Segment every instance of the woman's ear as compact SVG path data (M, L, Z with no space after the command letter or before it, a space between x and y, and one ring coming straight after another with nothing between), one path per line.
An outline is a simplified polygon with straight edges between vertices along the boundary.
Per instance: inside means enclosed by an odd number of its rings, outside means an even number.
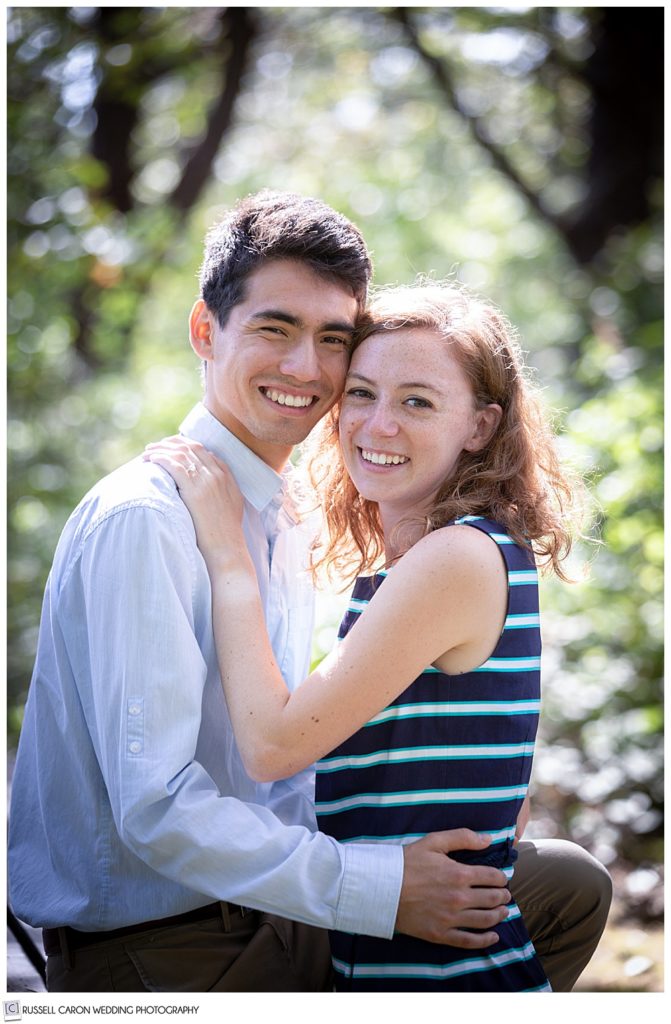
M465 450L472 452L477 452L483 449L491 439L496 431L502 417L502 409L498 404L492 403L476 411L476 424L472 435L468 442L464 445Z
M196 354L203 360L208 360L212 358L214 337L214 324L213 317L203 300L199 299L194 304L189 317L189 334L191 346Z

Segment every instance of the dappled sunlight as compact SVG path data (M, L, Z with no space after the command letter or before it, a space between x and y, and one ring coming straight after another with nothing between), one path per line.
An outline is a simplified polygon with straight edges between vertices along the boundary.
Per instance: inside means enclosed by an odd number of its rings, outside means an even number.
M195 298L203 232L239 197L266 186L317 195L357 222L372 251L376 285L410 283L420 272L484 292L509 315L562 435L562 451L587 477L597 509L596 543L578 543L568 564L578 583L541 582L544 704L535 770L531 834L573 838L597 855L617 877L619 892L611 920L612 946L597 957L580 987L584 990L658 990L662 859L663 494L662 327L664 264L659 111L655 106L656 36L644 33L625 82L609 8L119 8L31 8L9 9L8 146L8 676L10 745L16 740L33 661L43 587L60 530L70 512L97 478L139 454L147 442L172 433L202 392L200 367L189 345L187 316ZM320 591L313 655L317 661L331 649L347 597ZM599 96L589 87L595 55L613 74ZM629 11L633 26L647 25L653 9ZM622 117L623 105L631 96L633 115ZM637 160L623 161L621 145Z

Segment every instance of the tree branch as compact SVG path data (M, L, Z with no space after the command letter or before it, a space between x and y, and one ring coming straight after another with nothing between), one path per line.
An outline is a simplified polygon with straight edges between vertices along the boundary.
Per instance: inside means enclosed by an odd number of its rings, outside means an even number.
M184 167L181 178L168 200L170 204L183 214L193 206L210 176L212 163L215 158L222 139L231 126L236 99L239 93L252 42L256 34L256 27L249 8L228 8L222 11L221 18L226 31L221 37L228 48L228 57L222 65L222 82L219 97L209 113L206 131L202 139L193 149Z
M473 139L486 150L496 168L508 178L540 216L551 223L553 227L558 228L560 224L543 205L539 195L528 186L500 148L492 142L481 122L468 114L461 104L449 72L444 61L432 54L426 49L412 20L408 8L395 8L391 15L401 24L410 43L430 71L435 82L453 110L464 120Z

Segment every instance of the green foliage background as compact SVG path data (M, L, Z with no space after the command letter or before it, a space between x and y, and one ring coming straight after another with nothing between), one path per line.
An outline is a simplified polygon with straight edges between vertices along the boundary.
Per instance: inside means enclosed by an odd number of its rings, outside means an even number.
M590 259L577 259L561 227L584 199L593 97L580 69L591 53L599 8L420 8L411 10L424 49L414 47L396 8L253 8L253 36L236 95L233 116L208 167L207 182L187 207L173 201L177 183L220 89L220 64L232 58L219 8L121 8L114 38L101 35L94 8L14 8L9 15L9 148L8 685L10 742L17 738L34 655L42 591L58 535L70 511L97 478L139 452L147 441L171 433L200 394L199 369L188 345L187 315L195 296L202 235L216 216L239 196L267 185L318 195L358 222L373 251L377 283L410 282L418 272L455 277L498 302L516 324L562 428L567 452L589 475L602 512L600 549L579 551L575 564L591 559L590 577L576 586L547 583L544 589L545 707L536 769L535 824L537 834L575 837L610 866L623 861L639 880L629 894L639 914L655 917L661 845L663 501L661 188L651 175L644 216L613 228ZM92 153L96 97L104 87L123 99L135 114L130 150L130 199L125 208L110 195L109 167ZM330 642L338 603L324 598L315 656ZM458 106L432 75L431 56L445 62L458 86ZM501 152L517 174L500 165Z

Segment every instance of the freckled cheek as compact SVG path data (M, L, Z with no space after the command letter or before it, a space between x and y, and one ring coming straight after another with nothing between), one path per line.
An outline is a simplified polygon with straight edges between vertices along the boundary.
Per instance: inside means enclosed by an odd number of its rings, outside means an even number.
M343 428L342 423L341 423L339 431L339 441L342 451L346 453L350 450L351 446L351 433Z
M356 428L350 417L341 415L339 426L339 438L341 447L344 453L348 454L356 449L353 439L353 435Z
M413 438L413 452L417 466L422 465L429 474L436 475L442 479L446 471L446 466L452 462L452 454L449 436L443 432L437 433L432 432L421 437Z

